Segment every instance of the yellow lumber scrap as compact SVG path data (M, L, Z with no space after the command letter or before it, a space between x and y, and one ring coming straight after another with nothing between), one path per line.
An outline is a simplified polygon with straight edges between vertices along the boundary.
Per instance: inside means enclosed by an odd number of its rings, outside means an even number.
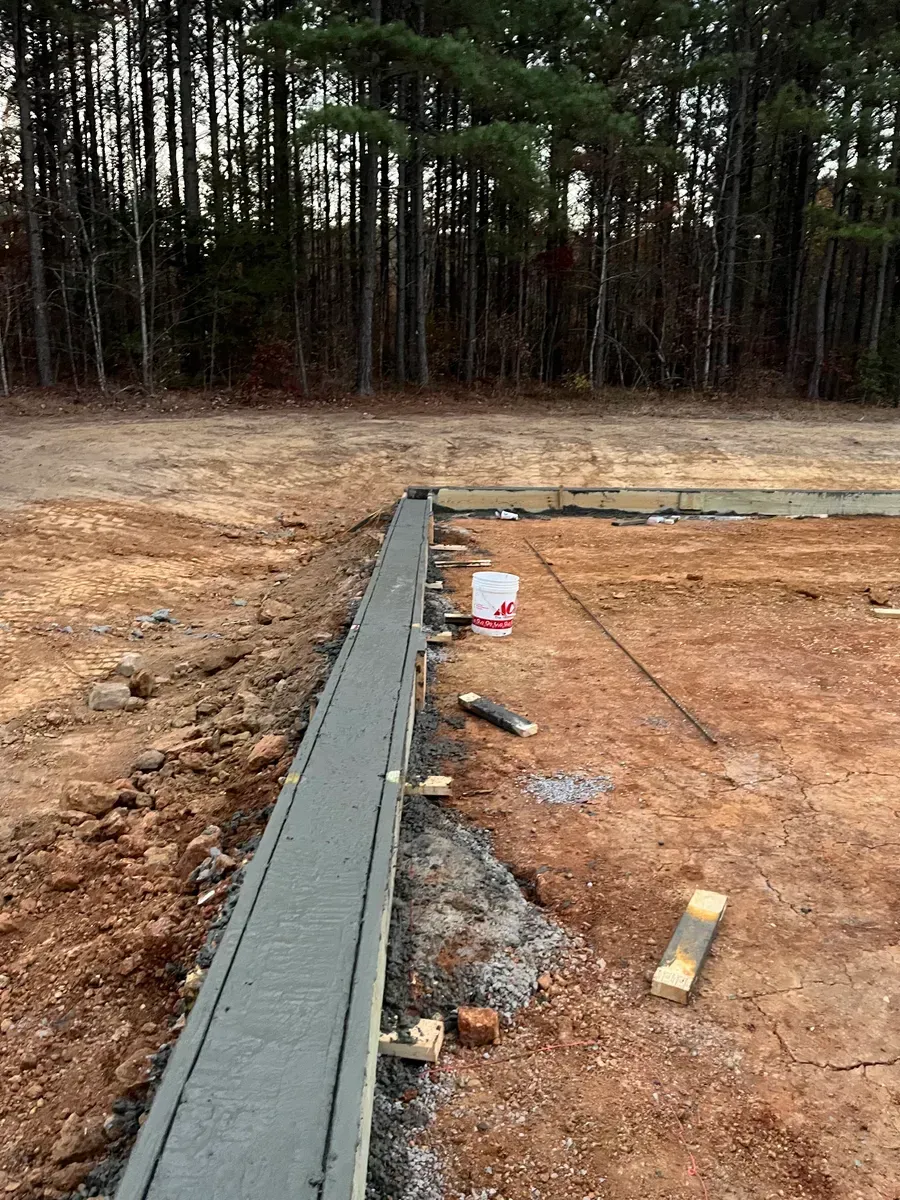
M438 1061L444 1038L444 1024L442 1019L421 1019L417 1024L403 1034L397 1031L381 1034L379 1038L379 1053L417 1061L434 1063Z
M727 904L727 897L720 893L699 889L694 892L653 977L651 988L652 994L686 1005L690 994L708 953Z

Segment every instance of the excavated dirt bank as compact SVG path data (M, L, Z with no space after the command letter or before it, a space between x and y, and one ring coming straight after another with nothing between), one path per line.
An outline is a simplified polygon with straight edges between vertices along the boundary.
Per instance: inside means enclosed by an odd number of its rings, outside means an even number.
M109 1196L159 1071L219 935L232 892L279 790L280 778L306 725L309 701L321 685L343 625L363 590L377 542L370 531L327 541L277 522L250 529L149 512L144 506L70 504L40 505L4 519L0 568L7 586L0 597L0 735L5 769L0 780L0 1067L6 1084L0 1096L0 1184L17 1197ZM140 654L156 686L138 711L90 711L85 700L94 682L105 678L127 652ZM213 845L224 853L221 863L206 857ZM167 610L170 619L134 621ZM189 848L197 834L207 838L198 851Z

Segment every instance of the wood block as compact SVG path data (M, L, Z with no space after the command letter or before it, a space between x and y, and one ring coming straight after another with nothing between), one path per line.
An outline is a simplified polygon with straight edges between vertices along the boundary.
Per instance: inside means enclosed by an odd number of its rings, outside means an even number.
M450 642L454 639L451 630L445 630L428 636L426 640L430 644L445 644Z
M443 591L443 581L433 581L431 582L426 582L424 586L426 590L433 591Z
M698 888L694 893L654 974L651 989L652 994L683 1004L687 1004L691 990L702 968L727 904L727 896Z
M436 560L436 566L443 568L474 568L489 567L493 564L491 559L471 559L467 560Z
M458 701L463 709L490 722L507 731L522 737L532 736L538 732L538 725L493 701L474 693L459 694Z
M379 1039L379 1053L417 1061L434 1063L438 1061L444 1038L444 1024L442 1019L423 1019L406 1032L381 1033Z
M900 608L896 608L881 606L873 606L870 611L871 611L873 615L881 617L900 617Z
M431 547L433 551L440 552L462 552L468 549L468 546L461 544L435 544Z
M452 777L446 776L429 776L420 784L407 784L405 788L405 794L441 797L450 795L450 790L452 783Z
M417 711L424 707L426 701L427 687L427 663L425 650L417 651L416 657L415 670L416 681L415 694L415 704Z
M464 613L456 611L452 611L444 614L444 619L447 624L458 626L466 626L471 625L472 619L471 614Z

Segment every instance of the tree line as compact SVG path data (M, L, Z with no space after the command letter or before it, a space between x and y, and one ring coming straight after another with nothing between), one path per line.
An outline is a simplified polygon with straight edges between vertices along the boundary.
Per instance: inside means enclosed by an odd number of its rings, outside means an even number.
M899 7L879 0L694 0L338 0L289 6L285 0L5 0L0 5L0 66L6 108L0 128L0 385L142 386L355 387L360 391L440 380L561 383L586 391L608 386L722 389L776 374L812 398L900 399L900 75Z

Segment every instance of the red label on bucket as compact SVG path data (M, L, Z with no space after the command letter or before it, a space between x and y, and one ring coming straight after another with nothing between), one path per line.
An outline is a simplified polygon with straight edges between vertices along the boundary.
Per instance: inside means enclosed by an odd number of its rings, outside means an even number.
M494 617L513 617L516 611L517 605L515 600L503 602L500 607L495 610Z
M472 625L490 629L507 629L512 627L512 614L506 619L494 620L473 615L472 621Z

